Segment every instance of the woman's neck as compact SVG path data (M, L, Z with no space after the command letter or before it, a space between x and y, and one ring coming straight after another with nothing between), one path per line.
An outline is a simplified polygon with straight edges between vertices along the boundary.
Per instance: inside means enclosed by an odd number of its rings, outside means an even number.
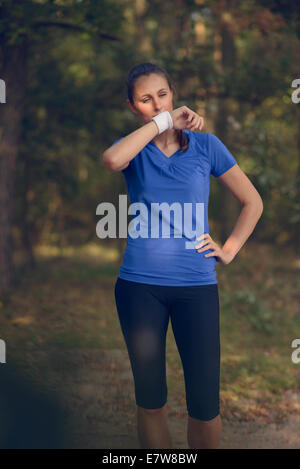
M157 136L153 139L152 140L155 144L163 148L167 148L169 146L178 142L176 130L174 129L170 129Z

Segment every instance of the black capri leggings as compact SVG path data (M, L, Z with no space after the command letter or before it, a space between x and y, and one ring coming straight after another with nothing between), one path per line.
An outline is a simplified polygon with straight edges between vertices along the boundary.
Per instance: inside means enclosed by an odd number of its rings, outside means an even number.
M183 367L185 384L186 400L188 413L191 417L202 420L211 420L219 414L220 347L219 322L219 305L218 284L191 286L167 286L153 285L126 280L118 277L115 286L115 297L118 315L121 327L127 347L134 380L136 405L148 409L158 409L166 404L168 391L166 380L166 336L170 317L175 339Z

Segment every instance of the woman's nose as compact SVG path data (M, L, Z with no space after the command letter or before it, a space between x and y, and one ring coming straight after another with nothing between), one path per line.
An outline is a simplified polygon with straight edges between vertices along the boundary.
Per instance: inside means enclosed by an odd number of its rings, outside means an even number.
M156 109L159 113L160 107L159 101L154 101L154 105L155 111Z

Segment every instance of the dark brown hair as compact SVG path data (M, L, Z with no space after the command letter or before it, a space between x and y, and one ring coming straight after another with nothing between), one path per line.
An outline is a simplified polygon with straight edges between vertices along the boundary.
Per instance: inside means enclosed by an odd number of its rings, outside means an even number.
M129 100L132 105L134 105L133 92L135 83L140 76L149 75L153 73L159 74L165 78L168 84L170 89L176 94L176 90L167 72L162 68L150 62L146 62L135 66L131 69L129 73L126 81L127 95ZM189 143L188 139L183 131L179 129L175 129L176 134L179 145L182 152L186 151Z

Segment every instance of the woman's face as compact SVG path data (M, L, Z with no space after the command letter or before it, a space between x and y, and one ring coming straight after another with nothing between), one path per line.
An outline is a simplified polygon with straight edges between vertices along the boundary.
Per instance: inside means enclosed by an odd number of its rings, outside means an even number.
M143 121L147 123L156 115L162 112L167 111L171 112L173 109L173 93L170 89L166 80L163 76L154 73L147 76L141 76L135 83L133 95L134 103L133 107L127 98L127 103L132 111L140 116Z

